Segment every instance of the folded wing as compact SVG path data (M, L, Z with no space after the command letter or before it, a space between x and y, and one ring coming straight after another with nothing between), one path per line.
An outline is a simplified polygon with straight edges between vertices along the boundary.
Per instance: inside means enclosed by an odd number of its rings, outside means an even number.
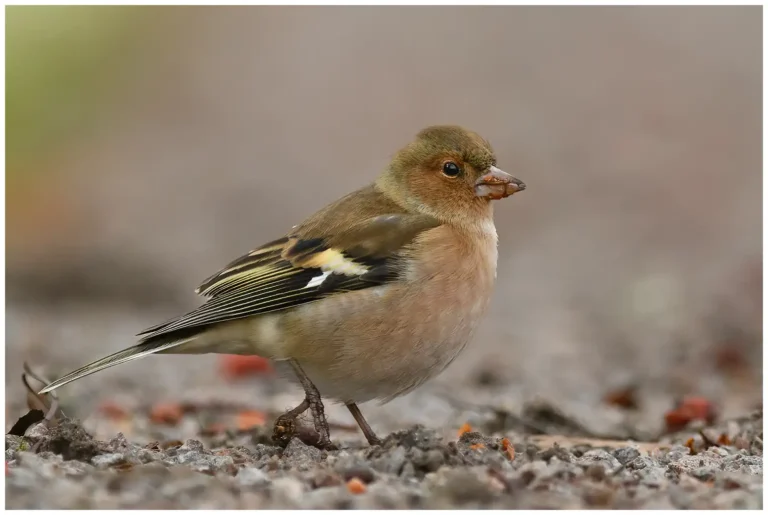
M178 331L290 308L330 296L381 285L396 279L401 271L404 252L412 241L422 232L439 225L434 219L422 215L393 214L378 216L358 223L346 230L328 234L315 229L308 231L299 228L288 236L261 246L229 264L222 270L205 280L196 291L210 300L188 314L149 328L139 334L143 341Z

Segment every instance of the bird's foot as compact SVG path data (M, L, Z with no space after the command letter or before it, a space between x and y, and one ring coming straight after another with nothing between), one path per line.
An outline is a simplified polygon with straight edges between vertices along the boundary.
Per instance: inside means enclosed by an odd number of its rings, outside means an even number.
M305 398L300 405L277 418L274 424L272 439L275 444L285 448L293 437L299 438L303 443L324 450L339 450L331 441L329 434L329 427L324 415L323 404L318 400ZM308 409L312 411L315 431L297 421L298 417Z
M277 418L274 424L272 440L278 445L282 447L287 446L291 439L297 432L297 428L296 419L309 408L310 404L305 398L300 405Z
M311 412L317 437L316 441L310 444L321 449L328 450L338 449L330 440L330 433L329 426L324 413L324 407L322 402L320 393L297 361L293 359L288 360L305 392L305 399L300 407L304 411L308 408Z

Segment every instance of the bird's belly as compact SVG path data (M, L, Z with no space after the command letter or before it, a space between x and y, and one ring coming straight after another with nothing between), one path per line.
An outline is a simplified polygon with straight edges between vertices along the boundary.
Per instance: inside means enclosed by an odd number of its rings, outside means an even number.
M350 402L363 402L374 399L388 401L411 390L444 370L457 356L469 341L488 305L489 294L478 296L468 284L463 287L436 277L431 284L384 286L324 299L320 302L304 306L285 322L292 357L298 360L324 397Z

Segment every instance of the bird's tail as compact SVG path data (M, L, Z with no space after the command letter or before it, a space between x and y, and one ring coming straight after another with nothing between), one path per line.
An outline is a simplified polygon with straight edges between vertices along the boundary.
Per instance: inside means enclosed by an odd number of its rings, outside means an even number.
M98 360L82 367L49 384L38 393L42 394L47 393L76 380L104 369L144 357L156 353L166 351L195 339L197 334L176 335L170 334L162 337L153 338Z

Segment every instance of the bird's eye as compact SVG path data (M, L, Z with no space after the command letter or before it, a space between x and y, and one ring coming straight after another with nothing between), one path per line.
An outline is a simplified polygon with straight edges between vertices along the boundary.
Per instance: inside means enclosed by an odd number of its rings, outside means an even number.
M452 162L446 162L443 166L443 174L449 177L457 177L461 171L459 167L456 163Z

